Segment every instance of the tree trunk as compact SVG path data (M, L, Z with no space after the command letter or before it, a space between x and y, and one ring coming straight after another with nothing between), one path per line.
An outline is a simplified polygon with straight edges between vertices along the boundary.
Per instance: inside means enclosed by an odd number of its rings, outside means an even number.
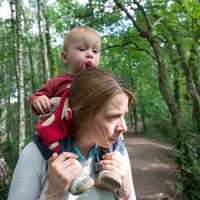
M46 31L45 32L47 48L47 52L50 63L50 77L54 77L56 73L55 67L55 63L52 51L51 44L51 37L49 29L49 22L46 11L44 4L44 2L42 2L42 10L44 15L45 23L46 26L45 27Z
M136 99L134 99L130 110L131 126L132 127L134 127L134 131L136 135L137 133L137 117L135 112L134 114L134 110L137 108L135 108L136 104ZM130 58L130 55L129 57L129 73L132 74L132 62ZM134 87L134 80L132 76L131 75L130 83L132 92L134 89L133 89Z
M7 123L6 125L7 119L6 121L7 114L7 110L6 103L7 93L8 75L6 71L7 66L8 67L7 63L8 63L7 59L7 55L6 51L2 51L3 55L1 55L3 59L1 60L0 69L0 105L0 143L1 143L5 142L8 136L6 129L7 129ZM4 49L5 49L7 45L7 41L4 38L5 34L4 29L3 27L1 30L2 36L3 34L2 40L2 44L1 48Z
M146 131L146 121L145 108L143 104L141 107L141 114L143 129L145 133Z
M48 61L47 54L46 39L45 34L44 27L43 23L45 23L42 17L41 12L40 5L40 3L41 5L40 0L37 0L38 12L38 20L39 34L41 46L42 52L43 69L44 83L46 83L49 78L49 76Z
M134 102L133 109L134 123L134 130L135 134L138 134L138 123L137 110L136 105Z
M14 49L13 54L15 66L17 65L17 43L16 28L16 24L15 15L14 0L10 0L9 4L10 2L11 17L12 34L13 36L13 47ZM17 83L18 85L18 80L19 74L17 66L16 69L16 75Z
M7 111L6 102L6 92L4 89L4 84L9 82L6 81L6 74L5 72L6 64L5 65L5 66L0 66L0 77L2 81L1 80L0 86L3 86L1 87L0 88L0 193L4 191L6 188L9 182L10 177L9 176L8 171L8 167L2 153L1 154L2 150L3 145L2 145L6 140L8 138L8 134L6 130L7 129L6 124ZM5 63L6 63L6 56L4 54L3 59L4 57L3 63ZM5 48L4 46L3 44L3 48Z
M190 93L191 98L193 105L193 109L196 122L199 135L200 133L200 98L198 93L198 89L197 89L194 81L192 75L191 68L188 62L187 61L183 47L181 43L179 42L175 32L172 28L168 26L168 28L170 32L176 46L177 50L178 53L180 58L180 62L181 62L185 77L185 82L186 80L187 87Z
M164 61L164 60L161 49L158 43L152 34L152 28L148 18L147 15L144 14L144 15L146 23L147 23L147 29L149 30L144 31L139 25L134 18L125 7L125 6L120 3L119 2L118 0L114 0L114 1L119 8L126 13L127 17L131 20L133 24L142 37L146 38L152 47L155 55L159 72L159 87L164 99L167 104L172 117L172 123L173 123L175 127L180 128L181 125L180 120L179 111L175 102L175 100L171 94L170 95L170 90L167 81L166 71L166 67ZM141 9L143 13L144 13L144 10L143 10L141 5L136 1L132 1L138 6L139 10Z
M8 170L9 172L8 167L3 156L1 152L1 149L0 152L0 192L4 191L5 190L9 183L10 177L8 172Z
M179 74L180 76L179 71L175 65L174 70L174 97L178 108L181 113L180 95L180 87Z
M130 110L129 114L130 112L130 124L132 128L134 125L134 121L133 112L132 108L133 110L133 108L131 106Z
M26 14L23 11L22 15L23 13L24 23L24 28L25 32L27 35L25 37L27 41L27 47L28 51L29 63L28 65L30 65L31 82L32 89L32 93L36 90L35 81L34 65L32 53L32 48L35 48L31 46L28 33L29 29L29 26L28 26Z
M6 104L3 98L1 99L0 100L0 128L1 126L0 131L0 143L1 143L5 142L7 138L6 123L7 110L5 104L6 106ZM3 92L1 88L0 89L1 94Z
M194 43L191 49L191 55L189 61L189 66L192 66L192 70L191 71L195 86L196 86L197 90L197 91L200 97L200 76L199 78L200 71L199 67L200 59L200 54L198 49L198 45L194 46L196 45ZM194 59L195 57L196 59L196 60Z
M25 116L24 97L24 76L23 57L23 50L22 39L23 35L22 28L22 17L21 19L22 13L22 4L20 0L16 1L16 29L17 43L16 47L17 47L17 56L16 66L18 73L18 99L19 117L19 153L20 153L24 145L25 139Z
M0 188L0 192L3 192L6 188L9 182L10 177L9 176L8 171L8 167L6 163L2 153L1 152L3 152L2 148L2 144L5 142L8 137L8 135L6 129L6 121L7 113L5 97L4 98L0 98ZM0 91L1 97L4 95L1 95L6 93L3 91L3 87L1 88L0 86ZM3 72L3 70L1 71L2 68L0 68L1 75L2 74L7 75L5 73L1 73ZM4 82L6 79L5 77Z

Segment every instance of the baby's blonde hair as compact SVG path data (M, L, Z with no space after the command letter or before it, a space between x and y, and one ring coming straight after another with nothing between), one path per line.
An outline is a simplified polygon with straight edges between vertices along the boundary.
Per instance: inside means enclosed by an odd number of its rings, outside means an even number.
M101 38L99 33L94 29L88 26L76 26L78 27L73 27L75 28L71 29L71 31L67 33L64 40L63 51L67 52L71 39L72 40L74 33L78 33L77 32L81 34L80 32L87 33L92 33L96 35L100 40L101 42Z

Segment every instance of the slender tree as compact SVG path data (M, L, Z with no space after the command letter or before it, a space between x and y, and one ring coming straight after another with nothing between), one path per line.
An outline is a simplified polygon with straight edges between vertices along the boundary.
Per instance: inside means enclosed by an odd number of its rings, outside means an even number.
M188 90L190 93L191 98L193 105L194 114L196 121L197 126L199 134L200 134L200 98L198 93L198 89L197 89L192 75L191 68L189 64L189 60L186 57L184 49L182 44L179 40L176 33L172 28L173 27L168 26L168 28L174 41L175 47L176 45L177 50L180 60L184 73L185 79L188 89Z
M122 11L126 13L127 17L131 20L134 26L142 37L146 38L152 47L153 48L156 59L159 72L159 87L162 94L167 104L172 116L172 121L175 126L179 129L181 125L180 122L180 118L178 109L172 94L171 93L168 84L166 70L166 66L164 60L164 59L161 48L158 41L157 40L154 36L153 33L153 28L151 24L148 16L138 1L133 1L138 7L138 9L142 12L147 26L147 30L144 30L130 13L126 8L124 8L126 7L117 0L113 0L116 4Z
M2 145L6 140L8 135L6 129L6 121L7 111L5 101L2 97L0 100L0 128L1 126L0 133L0 144ZM4 190L6 190L5 189L9 182L10 177L9 176L8 170L8 166L6 162L3 154L2 153L2 148L0 148L0 192ZM2 95L2 90L4 89L0 88L0 92Z
M48 65L47 48L46 44L45 29L45 25L44 27L45 22L43 16L41 12L41 4L40 0L37 0L38 16L38 21L39 33L40 41L42 52L43 71L44 81L45 84L49 78L50 78Z
M24 75L23 56L23 47L22 40L23 36L22 23L22 2L21 0L17 0L15 1L16 19L16 46L15 52L16 50L16 65L18 80L18 100L19 120L19 154L24 146L25 138L25 116L24 97Z
M8 171L8 167L2 154L0 150L0 192L4 191L9 182L10 178Z
M51 44L51 40L50 29L49 31L50 27L49 22L47 14L46 8L43 1L42 3L41 1L42 12L44 16L45 24L45 31L46 29L45 34L46 32L45 36L46 38L47 54L50 62L50 76L53 77L55 76L55 63L53 54Z

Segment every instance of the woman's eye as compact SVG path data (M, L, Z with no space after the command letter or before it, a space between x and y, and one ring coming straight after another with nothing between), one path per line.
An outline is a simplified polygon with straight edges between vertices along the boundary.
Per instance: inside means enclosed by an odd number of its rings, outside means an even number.
M110 121L113 121L118 117L114 116L111 116L107 118L109 122Z

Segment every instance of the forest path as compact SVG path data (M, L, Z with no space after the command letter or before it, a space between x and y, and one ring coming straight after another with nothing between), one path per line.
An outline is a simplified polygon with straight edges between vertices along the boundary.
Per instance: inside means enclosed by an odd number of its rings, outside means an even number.
M169 156L170 152L174 149L169 145L160 143L154 140L146 138L142 136L136 136L132 131L128 131L125 135L125 141L127 149L128 150L132 167L132 171L137 198L137 200L175 200L173 199L182 200L180 193L175 193L173 190L173 185L176 181L176 171L175 167L176 167L174 158Z

